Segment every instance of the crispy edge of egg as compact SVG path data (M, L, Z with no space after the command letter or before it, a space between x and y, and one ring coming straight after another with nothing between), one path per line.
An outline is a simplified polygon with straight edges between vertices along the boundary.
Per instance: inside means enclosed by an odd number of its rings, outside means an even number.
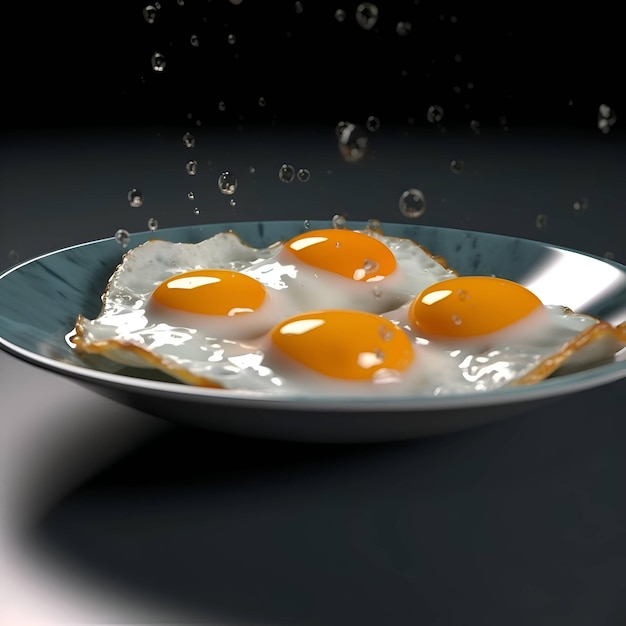
M595 324L585 329L563 344L558 351L546 357L528 373L518 379L510 382L508 386L532 385L542 381L549 377L566 364L567 360L586 347L590 347L598 341L612 341L614 345L613 356L626 346L626 321L616 326L592 316L586 316L597 321ZM594 368L595 364L591 362L573 370L577 372ZM564 315L577 315L572 310L566 310Z

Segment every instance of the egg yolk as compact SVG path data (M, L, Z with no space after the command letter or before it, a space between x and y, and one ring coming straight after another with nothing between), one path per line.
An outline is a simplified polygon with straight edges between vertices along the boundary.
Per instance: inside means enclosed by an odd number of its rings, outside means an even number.
M206 315L231 316L253 312L263 304L266 296L265 288L253 278L230 270L211 269L191 271L173 276L161 283L152 294L152 300L164 307L196 314Z
M395 271L396 261L392 251L380 241L367 234L345 229L323 229L304 233L293 238L285 244L285 248L302 263L362 282L378 282Z
M406 334L391 322L371 313L346 310L325 310L297 315L281 322L270 333L273 346L302 365L326 376L345 380L358 381L371 380L379 369L403 371L410 365L414 357L411 342Z
M409 321L413 328L427 337L444 338L471 338L478 337L502 330L521 321L543 305L539 298L520 284L504 279L482 276L469 276L449 279L432 285L423 290L411 303L408 313Z

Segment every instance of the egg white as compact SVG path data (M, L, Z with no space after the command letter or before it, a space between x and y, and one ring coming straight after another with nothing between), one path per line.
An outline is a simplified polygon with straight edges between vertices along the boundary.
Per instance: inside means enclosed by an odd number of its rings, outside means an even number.
M406 311L412 298L430 285L458 274L415 242L366 231L392 249L397 261L396 275L373 286L302 265L280 261L281 242L262 249L249 246L233 233L222 233L196 244L152 240L127 252L109 280L102 298L102 309L94 320L79 315L70 341L77 352L87 358L95 355L113 363L136 368L155 368L182 382L271 395L314 393L348 395L405 393L435 395L488 391L508 385L536 382L557 371L562 372L582 368L609 358L626 343L626 327L617 332L613 327L590 316L578 315L557 306L545 306L545 322L535 326L530 338L509 336L483 346L445 347L417 335L407 322ZM296 313L325 308L363 310L381 314L402 328L412 340L416 358L406 372L381 372L371 384L340 381L273 359L267 333L274 324ZM206 268L234 270L251 276L266 286L269 296L268 308L255 317L253 313L236 316L239 324L251 323L247 338L225 338L227 331L183 314L177 318L175 310L164 319L150 310L150 295L161 282L183 272Z

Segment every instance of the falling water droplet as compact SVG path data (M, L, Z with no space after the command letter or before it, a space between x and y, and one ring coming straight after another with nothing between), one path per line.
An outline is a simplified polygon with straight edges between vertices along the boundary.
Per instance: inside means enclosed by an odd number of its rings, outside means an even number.
M457 174L461 173L464 167L464 163L462 160L454 159L450 162L450 169L452 173Z
M458 326L462 324L462 318L459 316L455 314L454 313L451 317L452 322L456 325Z
M302 2L298 1L296 1L294 6L296 14L302 14L304 9Z
M382 291L379 286L375 285L372 291L372 293L375 298L379 299L382 295ZM384 327L381 327L382 330L384 330Z
M341 229L346 227L346 225L347 221L345 216L343 215L337 214L333 216L332 220L332 224L333 228Z
M230 195L234 194L237 188L238 182L236 178L231 172L225 171L218 178L217 184L219 189L223 194Z
M367 222L365 230L382 234L382 225L381 221L375 218L370 218Z
M128 244L130 240L130 233L125 229L120 229L116 230L115 237L116 241L123 247L125 248Z
M152 69L156 72L161 72L165 69L166 63L165 57L160 53L154 52L151 58L151 63Z
M584 197L583 197L573 203L573 208L577 211L584 211L589 207L589 203L588 198Z
M259 97L258 103L260 107L265 107L266 103L266 99L263 97Z
M536 217L535 223L537 228L540 229L546 228L548 224L548 216L545 214L538 214Z
M598 111L597 124L598 128L602 133L606 134L611 131L611 127L615 124L617 117L615 111L609 106L605 104L601 104Z
M198 207L195 207L193 211L196 216L199 215L200 215L200 211Z
M305 230L309 230L311 226L310 221L311 220L305 219L303 223L303 226Z
M335 12L335 17L336 21L340 23L345 21L346 17L346 12L342 9L337 9Z
M438 105L433 105L428 108L427 113L427 120L431 123L435 124L440 122L443 118L444 114L443 108Z
M199 38L196 34L190 36L190 42L193 47L198 47L200 43Z
M227 39L228 43L232 45L235 43L236 43L236 39L235 35L231 33L231 34L228 35Z
M256 172L256 168L254 166L250 166L249 169L249 173L251 174L255 174Z
M195 137L190 133L188 132L183 135L183 142L186 147L191 148L195 146Z
M282 164L279 170L278 176L280 180L284 183L290 183L294 180L295 176L295 170L293 166L289 164Z
M310 178L310 172L308 169L304 168L300 168L297 173L297 179L301 182L307 182Z
M225 111L226 109L226 105L224 101L220 101L218 104L218 109L221 111Z
M150 218L149 218L147 223L149 231L153 231L157 230L158 226L158 221L156 218L152 217Z
M373 116L369 116L366 121L366 127L368 131L373 132L377 131L380 127L380 121L377 117Z
M364 2L359 4L356 10L356 20L358 25L365 30L371 30L376 25L378 18L378 10L377 6L369 2Z
M143 12L143 16L145 20L148 24L153 24L155 21L157 13L157 7L151 4L144 7Z
M396 26L396 32L399 36L404 37L410 34L412 27L411 23L407 21L399 21Z
M603 257L609 260L614 260L615 258L615 253L607 250L604 254Z
M479 134L480 132L480 122L476 120L471 120L470 123L470 128L475 134Z
M190 200L194 200L195 198L195 193L193 191L189 191L187 194L188 199Z
M229 201L229 205L232 207L236 206L237 203L235 199L233 198L232 197Z
M193 160L189 160L186 164L185 168L188 174L192 176L197 174L197 161Z
M20 259L20 255L18 251L12 249L12 250L9 251L9 260L13 263L18 263Z
M422 191L416 188L410 188L402 193L399 200L399 207L402 214L406 217L413 219L421 217L425 213L426 207L426 203L424 195Z
M341 121L336 128L336 132L338 139L338 148L344 159L348 162L356 162L361 160L367 152L369 139L367 133L360 127L352 123Z
M138 207L142 206L143 202L143 195L138 189L134 188L128 192L127 197L130 206L134 207Z

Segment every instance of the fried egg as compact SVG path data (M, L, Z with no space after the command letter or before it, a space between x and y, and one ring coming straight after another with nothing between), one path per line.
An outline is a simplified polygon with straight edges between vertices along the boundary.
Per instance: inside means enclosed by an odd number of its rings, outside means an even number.
M407 333L416 349L428 365L422 381L423 388L436 395L491 390L504 386L536 383L555 373L569 373L607 361L626 345L626 322L616 327L588 315L578 314L561 305L544 305L537 296L520 284L492 276L465 276L429 286L410 302L399 309L384 315L393 321Z
M309 231L265 248L250 248L233 233L222 233L197 244L150 241L126 253L107 284L99 315L91 320L79 314L69 342L86 359L94 355L124 366L157 369L185 383L270 395L319 393L358 395L399 393L439 395L493 390L503 386L538 382L557 371L570 371L609 359L626 344L626 324L615 327L592 317L576 314L558 305L546 305L520 284L493 277L461 276L412 240L384 236L381 232L338 229Z

